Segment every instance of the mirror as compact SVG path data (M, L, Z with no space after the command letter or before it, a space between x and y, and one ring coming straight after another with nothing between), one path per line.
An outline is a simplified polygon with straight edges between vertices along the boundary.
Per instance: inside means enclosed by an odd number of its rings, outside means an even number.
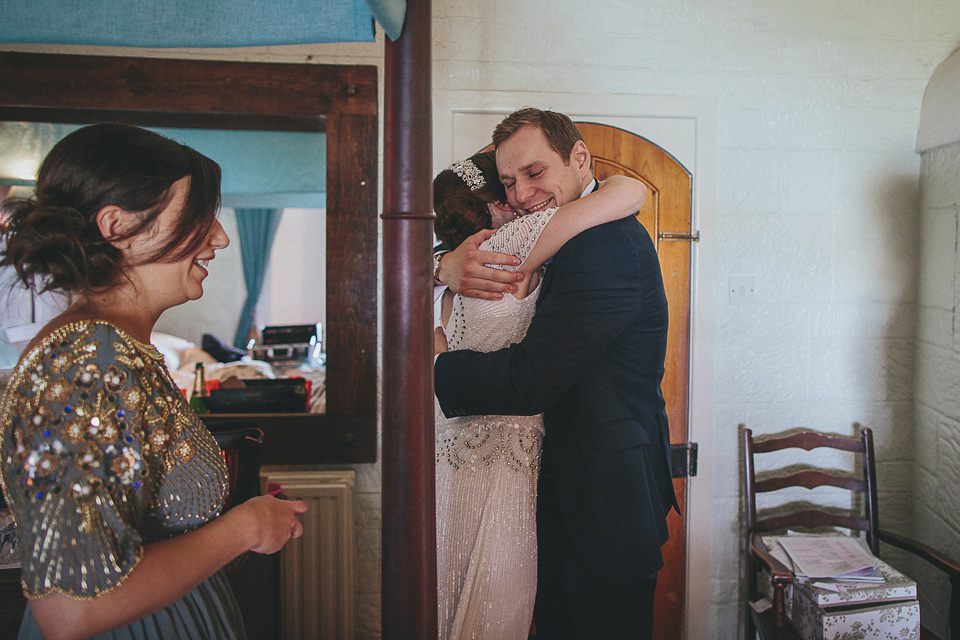
M372 462L376 460L377 127L376 68L368 66L276 64L13 53L0 53L0 120L83 124L111 120L152 127L326 133L326 210L324 235L309 229L321 218L310 219L306 206L292 207L288 229L279 228L274 251L283 262L307 264L297 285L277 268L258 308L277 323L293 324L297 313L315 314L322 307L324 327L327 367L326 414L208 415L204 419L213 430L242 418L255 420L266 432L263 464L299 464ZM162 317L157 330L190 322L203 327L204 311L183 306ZM317 269L318 253L308 251L310 242L324 242L326 246L325 268ZM220 329L217 337L232 343L233 332ZM225 196L224 210L243 203ZM285 175L300 170L295 161ZM242 281L236 293L246 296ZM294 152L289 157L299 161L303 156Z
M219 218L232 242L218 253L205 282L205 296L169 310L160 319L154 331L173 337L155 340L166 355L180 387L189 388L193 362L179 358L182 343L199 346L206 334L222 343L243 349L247 348L248 334L236 335L246 300L245 270L265 270L257 306L244 319L257 326L286 325L321 325L320 348L325 320L325 284L326 219L325 214L326 137L325 133L154 128L154 131L192 147L217 161L221 168L222 207ZM57 142L83 125L0 121L0 182L13 198L32 195L31 184L41 162ZM51 315L37 312L37 304L55 296L43 295L35 299L22 289L6 287L12 298L0 312L0 327L7 328L48 320ZM276 221L276 232L269 249L269 259L265 264L249 246L244 253L237 212L253 221L269 217ZM317 397L308 410L323 412L323 373L320 359L298 368L311 377ZM254 370L212 363L207 376L222 379L232 371L249 372ZM11 366L6 359L0 361L0 368ZM0 272L0 286L8 284Z

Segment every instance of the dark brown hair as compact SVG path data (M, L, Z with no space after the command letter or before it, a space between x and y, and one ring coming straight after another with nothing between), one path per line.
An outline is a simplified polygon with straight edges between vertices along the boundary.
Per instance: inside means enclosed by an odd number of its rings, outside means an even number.
M142 262L175 261L198 249L213 228L220 203L220 169L217 163L189 147L151 131L125 124L98 124L81 128L67 135L52 148L40 167L34 197L8 200L4 207L10 216L0 246L0 266L13 266L20 282L37 291L88 292L107 289L121 282L124 266L121 252L101 235L96 217L105 206L115 206L136 216L136 221L122 236L111 238L112 242L131 238L151 228L172 197L171 185L182 178L190 177L190 186L184 208L166 243Z
M434 225L435 234L445 249L453 249L460 245L467 237L483 229L492 228L492 219L487 204L493 202L506 202L506 196L497 171L494 151L477 153L468 159L480 172L484 184L472 191L466 181L451 168L447 168L436 176L433 183L434 210L436 215Z
M539 128L543 132L550 147L560 155L563 160L564 164L569 164L571 152L576 142L584 139L569 117L561 113L529 107L524 107L509 115L496 126L492 138L495 147L499 147L502 143L524 127L531 126Z

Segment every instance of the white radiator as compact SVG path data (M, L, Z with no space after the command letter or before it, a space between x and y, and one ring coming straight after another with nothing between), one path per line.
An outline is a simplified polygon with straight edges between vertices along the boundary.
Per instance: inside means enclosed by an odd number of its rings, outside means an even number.
M301 518L304 529L303 537L288 542L281 553L280 574L283 639L288 640L352 640L354 636L355 600L354 555L355 526L354 521L354 497L355 471L275 471L263 470L260 477L265 484L278 483L286 497L307 502L309 509Z

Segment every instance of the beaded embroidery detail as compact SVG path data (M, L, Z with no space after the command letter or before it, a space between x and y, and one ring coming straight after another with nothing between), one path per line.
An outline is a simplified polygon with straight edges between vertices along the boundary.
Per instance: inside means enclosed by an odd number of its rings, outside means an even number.
M447 419L435 402L436 430L436 464L438 624L440 638L476 635L493 638L526 638L533 609L537 578L536 515L536 486L540 465L543 428L541 416L482 415ZM535 311L539 288L522 299L507 294L498 302L454 297L453 314L445 328L450 350L465 349L488 352L522 341ZM511 221L481 247L515 255L525 262L554 210L547 210Z
M216 441L191 411L166 370L159 352L106 323L84 320L57 329L24 357L8 384L0 410L2 431L3 491L17 521L23 565L22 579L27 596L35 597L55 591L78 597L91 597L117 586L139 561L142 545L196 527L220 513L227 491L226 468Z
M539 461L542 421L539 416L483 416L448 419L437 409L437 433L436 460L438 464L448 464L458 469L501 463L515 470L536 469ZM533 316L539 288L521 300L509 294L496 302L455 296L450 320L446 329L449 350L466 349L485 352L496 350L522 340ZM556 208L552 208L510 221L481 245L481 249L513 254L525 262ZM494 265L514 272L518 267Z
M466 349L480 351L490 351L521 341L532 318L538 292L530 292L526 299L519 300L508 294L498 301L486 301L458 296L454 297L449 327L445 328L449 350ZM515 255L521 260L521 266L530 254L543 230L557 209L551 208L512 220L505 224L492 236L480 245L480 249ZM501 322L490 322L487 314L506 315L513 319L505 332ZM471 326L471 335L467 335L466 316L469 312L476 317ZM495 268L511 271L519 270L519 266L488 265ZM510 305L520 307L526 311L505 310L501 307ZM468 338L470 343L463 343ZM492 348L493 344L501 345Z
M538 416L492 416L483 418L483 425L477 424L477 419L458 419L437 433L436 454L436 463L449 465L458 470L465 469L474 471L481 467L501 463L515 471L527 469L535 472L539 465L542 435L542 422Z

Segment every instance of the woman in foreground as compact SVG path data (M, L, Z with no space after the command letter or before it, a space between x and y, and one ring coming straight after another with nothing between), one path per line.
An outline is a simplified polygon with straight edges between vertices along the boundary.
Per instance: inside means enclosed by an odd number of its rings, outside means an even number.
M207 263L229 242L218 220L220 170L216 163L190 148L146 130L126 125L104 124L85 127L66 136L51 151L40 168L35 197L6 203L10 215L0 251L0 266L13 266L21 283L38 291L59 291L69 295L72 305L45 327L25 350L0 403L3 492L16 520L22 561L22 587L29 600L19 638L245 638L241 616L222 568L244 552L274 553L303 531L296 517L307 505L262 495L221 514L227 491L227 471L215 439L192 412L164 367L163 356L148 342L155 323L164 310L202 296Z
M536 485L543 426L541 416L479 416L447 419L436 406L436 480L439 638L452 639L526 640L530 629L536 590L537 562L536 531ZM452 249L472 235L508 220L478 248L513 255L520 259L519 267L503 267L524 273L517 292L494 301L463 297L447 291L443 298L437 349L493 351L522 340L533 317L540 284L540 267L570 239L588 228L635 214L643 204L647 191L644 183L618 175L606 180L595 192L558 208L551 208L518 218L504 215L506 197L498 176L493 152L478 154L441 172L434 180L435 231L445 248Z

